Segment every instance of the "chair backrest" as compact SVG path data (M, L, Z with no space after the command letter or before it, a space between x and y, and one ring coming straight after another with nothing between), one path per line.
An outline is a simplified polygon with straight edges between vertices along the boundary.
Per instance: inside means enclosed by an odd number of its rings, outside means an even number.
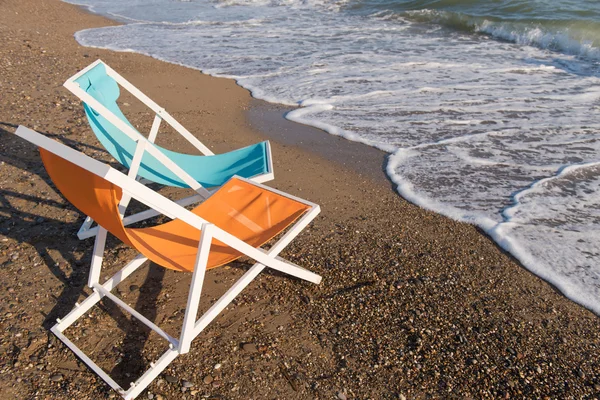
M125 231L119 211L118 206L122 196L122 190L116 185L77 165L72 163L53 153L40 147L40 154L47 172L53 182L66 199L76 207L94 220L126 244L133 246Z
M199 156L174 152L156 145L159 150L188 173L204 187L211 187L220 186L233 175L239 175L247 178L267 173L269 169L268 160L264 157L266 142L263 142L224 154L208 156ZM128 168L130 167L136 147L135 141L112 123L103 115L84 103L84 109L91 128L99 140L106 149L115 159ZM120 93L119 85L112 77L108 75L104 64L100 62L75 80L79 87L109 110L118 118L131 127L135 132L139 133L122 112L117 103ZM138 174L147 179L160 184L179 187L190 187L154 157L146 152L143 157Z
M124 228L118 207L122 194L122 188L78 165L40 147L41 157L50 177L63 196L84 214L88 215L100 225L125 243L136 249L154 262L166 268L191 272L195 266L200 230L180 220L173 220L163 224L147 228ZM284 230L298 218L311 208L310 205L262 188L238 178L232 178L209 198L191 211L196 215L255 247L261 246ZM207 268L214 268L232 261L240 257L241 253L215 239L212 243ZM143 185L131 180L131 185ZM92 162L99 163L99 161L88 159Z

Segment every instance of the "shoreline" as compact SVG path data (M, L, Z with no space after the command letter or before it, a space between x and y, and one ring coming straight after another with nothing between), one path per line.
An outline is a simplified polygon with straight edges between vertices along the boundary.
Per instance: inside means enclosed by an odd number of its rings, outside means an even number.
M35 150L9 135L19 123L49 134L96 157L111 163L88 128L79 103L61 86L65 79L100 57L218 152L270 138L273 147L275 179L267 184L322 205L322 214L282 255L324 276L321 286L308 285L267 272L194 342L190 354L179 357L147 391L171 399L217 396L234 399L259 398L415 398L459 396L481 398L574 398L599 396L600 318L556 292L550 285L527 271L476 228L426 211L400 198L381 168L386 153L283 119L284 108L259 103L231 80L206 76L200 72L133 53L121 53L78 46L71 34L81 29L116 23L59 0L9 1L0 6L0 33L8 39L2 54L0 113L0 196L3 204L0 214L0 276L4 289L0 295L0 322L4 327L0 342L2 348L0 395L11 398L108 398L112 392L46 331L56 318L64 315L84 293L92 243L73 237L81 221L78 213L50 185ZM106 304L74 331L100 356L102 366L115 375L143 370L162 343L143 329L129 326L118 311ZM177 326L177 311L185 305L185 295L178 291L190 278L152 265L132 278L131 287L120 289L127 301L145 310L160 325ZM218 297L247 266L242 264L207 272L207 297ZM147 111L125 98L130 105L123 110L142 133L148 130L153 118ZM133 256L131 249L111 241L107 258L108 272ZM187 146L162 128L158 143L183 152ZM254 343L257 351L243 351L241 343ZM193 382L193 389L183 390L181 379ZM111 349L116 342L124 356L122 360ZM328 138L297 136L312 131ZM326 140L344 152L319 144Z
M270 139L287 146L292 146L333 162L345 169L353 171L361 177L365 177L372 180L376 183L389 186L397 194L391 181L385 172L389 153L361 143L351 141L342 137L333 135L318 128L288 120L284 116L295 109L284 105L271 103L252 97L247 113L249 125L254 129L264 134Z

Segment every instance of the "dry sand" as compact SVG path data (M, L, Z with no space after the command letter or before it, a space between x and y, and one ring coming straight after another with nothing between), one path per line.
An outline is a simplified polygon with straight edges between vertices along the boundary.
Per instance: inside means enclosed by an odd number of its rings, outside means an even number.
M164 107L217 153L265 139L272 139L276 179L268 184L322 205L323 213L282 255L324 276L319 287L274 273L265 273L193 342L191 353L179 357L139 398L290 399L537 398L598 398L600 394L600 318L558 294L551 286L526 271L475 228L420 209L397 196L383 174L384 154L281 119L283 109L257 102L232 81L207 77L198 72L130 53L120 53L80 47L72 37L77 30L115 23L55 0L0 0L0 311L0 399L94 399L115 397L111 390L48 332L55 319L66 314L89 291L85 286L93 241L78 241L75 235L83 217L54 190L34 148L11 134L19 123L31 127L107 162L112 162L90 131L78 100L61 86L64 80L96 59L101 58ZM106 301L67 333L124 386L133 381L164 348L165 343ZM174 335L181 318L189 276L149 265L117 291L124 299ZM203 310L249 266L242 262L208 272ZM106 276L132 257L134 251L110 239L105 261ZM141 131L149 130L153 115L126 96L122 108ZM190 151L184 143L165 131L161 140L170 148Z

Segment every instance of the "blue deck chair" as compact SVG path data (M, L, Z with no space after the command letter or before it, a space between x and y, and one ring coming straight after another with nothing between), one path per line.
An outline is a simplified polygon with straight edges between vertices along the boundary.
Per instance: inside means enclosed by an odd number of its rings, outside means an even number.
M83 101L84 110L91 127L98 139L105 148L116 160L129 169L129 176L164 185L194 189L197 193L193 196L177 201L182 205L189 205L206 199L211 194L208 189L220 187L233 176L239 176L260 183L272 180L274 176L269 142L266 141L226 153L215 155L202 143L163 109L103 62L98 60L67 80L64 86ZM119 85L128 91L155 112L154 122L147 138L140 134L124 115L116 102L120 94ZM183 154L166 149L154 144L162 119L170 125L196 148L202 155ZM93 220L87 217L77 236L82 239L96 235L98 228L91 228ZM125 225L153 217L157 214L150 210L123 218ZM127 198L122 204L126 209L128 202Z

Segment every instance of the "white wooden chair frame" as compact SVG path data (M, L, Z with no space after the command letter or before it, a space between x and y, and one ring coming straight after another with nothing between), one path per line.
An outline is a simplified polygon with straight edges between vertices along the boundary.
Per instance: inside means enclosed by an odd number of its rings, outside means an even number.
M178 200L177 204L185 206L200 202L206 199L211 193L187 173L156 148L154 144L161 122L164 120L205 156L215 154L176 120L170 114L110 67L99 59L65 81L63 86L105 118L138 144L143 143L144 149L170 169L191 188L197 192L195 195ZM79 86L77 79L99 64L104 64L107 75L114 79L118 84L155 112L155 117L148 138L144 138L139 132L127 124ZM270 142L267 142L266 148L268 163L268 173L259 175L251 179L254 182L263 183L274 179ZM94 221L88 216L77 233L79 240L95 236L98 232L98 227L91 227ZM123 218L124 226L159 215L152 210L148 210ZM129 171L129 175L145 183L150 181L140 179L137 175L141 161L142 152L136 165L133 159ZM122 203L126 209L130 199Z
M267 251L252 246L207 221L128 176L105 164L27 128L19 125L16 135L69 161L95 174L120 187L123 191L123 197L133 198L161 214L173 219L179 219L201 231L195 268L192 277L183 324L179 338L175 338L171 336L111 292L116 287L149 259L140 254L104 283L100 284L100 275L107 232L104 228L100 227L96 236L88 282L93 293L64 317L58 321L50 330L100 377L127 400L133 399L143 391L178 355L188 353L191 343L220 312L224 310L239 293L254 280L265 266L318 285L322 277L277 256L320 212L320 207L315 204L243 178L239 178L265 190L270 191L302 203L311 208ZM155 362L150 364L150 368L127 389L123 388L62 333L104 297L110 299L169 342L169 349ZM258 261L197 320L197 314L212 238L217 239L256 261Z

